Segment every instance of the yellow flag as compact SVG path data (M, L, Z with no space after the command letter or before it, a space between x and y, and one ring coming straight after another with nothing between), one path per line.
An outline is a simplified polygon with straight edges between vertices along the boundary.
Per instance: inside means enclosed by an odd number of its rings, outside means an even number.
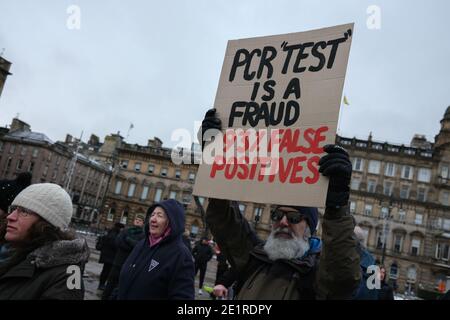
M344 94L343 103L346 105L350 105L348 101L346 96Z

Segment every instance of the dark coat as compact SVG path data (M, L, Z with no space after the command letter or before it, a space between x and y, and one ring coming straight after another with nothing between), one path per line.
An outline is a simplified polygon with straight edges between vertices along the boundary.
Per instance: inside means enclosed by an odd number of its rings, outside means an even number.
M394 300L394 296L393 289L389 284L384 281L381 282L381 287L378 291L378 300Z
M376 265L375 260L372 255L368 251L368 250L360 245L358 245L358 251L360 255L361 278L359 287L355 293L354 300L378 300L378 290L374 289L369 289L367 285L367 281L372 274L368 270L369 266Z
M144 237L144 231L143 227L133 226L122 230L116 238L116 242L115 242L117 250L113 262L113 266L121 268L123 264L126 260L131 252L140 240L141 241Z
M101 252L99 260L99 263L110 264L112 264L114 260L117 251L116 240L116 239L119 234L120 230L114 228L110 230L109 230L107 234L101 237L99 240L101 243Z
M192 254L195 260L195 263L200 265L205 264L213 257L213 251L209 244L203 244L201 240L200 242L197 243L193 249Z
M311 250L300 259L271 261L267 256L249 224L238 210L226 200L210 199L206 214L206 220L215 239L237 276L237 299L281 299L285 300L298 299L350 299L358 287L361 275L359 263L359 257L356 247L357 243L353 233L354 225L352 217L346 214L346 206L339 209L326 208L322 224L322 239L323 243L316 238L311 238L310 244Z
M85 264L89 257L89 249L84 239L78 239L70 241L56 241L49 245L37 249L28 255L26 259L10 269L0 277L0 300L42 300L46 299L77 300L83 300L84 294L84 288L82 276ZM70 277L76 275L75 271L68 268L72 265L80 266L80 288L68 289L68 283L77 284Z
M147 211L152 212L155 206L159 206L163 208L168 216L171 230L170 234L159 243L151 247L148 240L149 230L148 223L146 223L145 230L145 238L138 243L124 264L120 274L118 296L118 300L183 299L194 299L194 265L191 254L181 239L184 231L185 221L185 214L182 205L173 199L169 199L155 205Z

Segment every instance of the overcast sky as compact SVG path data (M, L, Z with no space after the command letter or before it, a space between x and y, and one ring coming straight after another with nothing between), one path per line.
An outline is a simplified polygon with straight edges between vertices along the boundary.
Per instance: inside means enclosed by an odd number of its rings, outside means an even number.
M439 122L450 103L450 5L449 1L368 1L232 0L127 1L102 0L0 1L0 51L5 48L3 56L13 64L0 101L0 125L8 125L16 114L31 125L33 131L43 132L53 140L63 140L67 132L77 137L84 131L83 141L93 133L103 140L105 135L119 131L125 137L131 122L134 126L126 140L131 143L147 144L147 139L157 136L168 146L176 145L169 138L176 127L193 131L194 121L200 121L208 108L213 105L226 46L227 40L302 31L352 22L355 26L344 90L350 104L341 113L340 134L344 136L366 138L371 130L375 140L409 144L414 133L424 134L432 142L439 129ZM381 29L369 30L366 23L369 16L366 12L369 5L377 5L381 11ZM80 30L67 28L69 5L77 5L81 11Z

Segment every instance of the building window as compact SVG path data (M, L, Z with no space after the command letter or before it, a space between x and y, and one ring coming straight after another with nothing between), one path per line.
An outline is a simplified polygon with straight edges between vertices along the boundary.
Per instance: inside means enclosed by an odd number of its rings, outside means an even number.
M127 169L128 165L128 160L122 160L120 163L121 168L123 169Z
M191 193L187 192L185 192L184 191L183 196L182 202L185 204L189 204L191 202L192 198Z
M242 204L239 204L239 209L242 215L245 215L246 205Z
M407 277L409 281L414 282L416 281L417 273L416 268L413 266L412 266L408 268L407 273Z
M413 176L413 168L412 166L404 165L402 171L401 177L405 179L412 180Z
M12 158L10 157L9 157L6 164L6 169L7 171L10 167L12 162Z
M364 215L369 216L373 215L372 214L372 210L373 206L370 204L366 204L365 207L364 211Z
M377 184L376 180L370 179L368 181L367 187L367 191L370 193L375 193L376 189L376 184Z
M181 177L181 172L178 168L175 172L175 177L176 179L180 179Z
M401 210L403 209L399 210L399 221L403 221L401 222L405 221L406 215L406 214L405 210Z
M261 207L255 207L254 210L254 220L255 222L259 222L260 218L262 215L264 209Z
M36 148L34 148L32 152L32 157L35 158L38 156L39 150Z
M361 179L359 178L352 178L351 181L351 189L354 190L359 190Z
M18 170L22 170L24 160L23 159L19 159L17 163L16 168Z
M46 165L44 168L43 172L43 176L46 176L48 172L48 168L50 168Z
M380 218L384 219L387 218L388 218L389 214L389 208L387 207L382 207L381 210Z
M423 219L423 215L418 213L416 213L415 218L415 224L418 225L422 225Z
M396 234L394 237L394 251L398 253L400 253L402 251L403 237L401 234Z
M21 156L25 156L27 149L25 146L22 146L20 154Z
M395 164L393 163L386 163L385 166L385 176L394 177L395 175Z
M140 172L141 170L141 163L135 163L134 169L136 172Z
M152 174L153 173L155 168L154 165L150 164L148 166L148 173Z
M398 278L398 274L399 272L398 267L396 263L393 263L390 268L389 277L391 279L396 279Z
M116 212L115 205L112 205L108 213L107 217L107 221L113 221L114 219L115 214Z
M384 184L383 193L384 195L391 196L392 194L393 186L393 182L389 181L385 181Z
M125 208L122 213L122 215L120 221L122 224L126 225L127 223L128 215L129 213L128 208Z
M56 170L54 170L52 177L53 181L54 180L58 177L57 176L58 171Z
M32 161L31 161L28 168L28 171L31 172L33 171L35 163Z
M450 219L444 219L443 222L443 229L446 231L450 231Z
M195 173L191 172L189 174L189 179L188 177L189 181L194 182L195 181L195 177L196 177Z
M204 197L198 197L198 199L201 205L203 206L205 199Z
M441 202L443 205L447 205L448 207L449 203L449 192L445 191L443 191L441 195Z
M400 198L404 199L408 199L409 197L409 190L411 188L407 185L402 185L400 192Z
M418 201L425 202L426 200L427 193L427 189L423 187L419 187L418 189L417 198Z
M160 174L161 176L166 177L168 172L168 169L166 168L162 168Z
M115 194L119 194L121 193L122 185L122 181L118 180L119 181L116 181L115 191L114 192Z
M419 168L418 173L418 178L417 176L418 181L428 183L431 181L431 169L425 168Z
M146 200L148 196L149 191L149 187L147 186L143 186L143 187L141 195L141 200Z
M377 160L371 160L370 159L369 164L368 172L374 174L379 174L380 172L381 162Z
M449 259L449 246L450 248L449 244L442 244L442 250L441 259L445 261L448 261Z
M163 193L163 189L159 188L157 188L155 192L154 201L157 202L161 201L162 193Z
M134 195L135 190L136 186L136 184L134 183L130 183L129 185L128 192L127 196L129 197L133 197Z
M354 158L353 163L353 170L356 171L363 171L364 161L363 159L359 158Z
M10 145L10 147L9 151L12 155L15 151L15 145L14 144Z
M447 165L443 165L441 168L441 177L445 179L449 178L449 167Z
M171 191L169 195L169 199L176 199L177 197L177 191Z
M350 203L350 213L355 213L356 209L356 202L352 201Z
M411 255L416 256L418 256L420 251L420 239L412 239L411 246Z
M382 231L378 231L377 238L377 243L376 248L379 249L383 248L384 240L384 232Z

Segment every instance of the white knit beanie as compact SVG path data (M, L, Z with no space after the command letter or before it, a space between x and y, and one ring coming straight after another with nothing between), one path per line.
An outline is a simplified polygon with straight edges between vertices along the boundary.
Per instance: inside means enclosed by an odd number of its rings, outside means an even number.
M19 193L12 203L12 205L21 206L34 212L54 226L62 229L67 228L70 222L73 212L72 202L70 196L63 188L56 184L50 183L42 183L40 184L32 184Z

